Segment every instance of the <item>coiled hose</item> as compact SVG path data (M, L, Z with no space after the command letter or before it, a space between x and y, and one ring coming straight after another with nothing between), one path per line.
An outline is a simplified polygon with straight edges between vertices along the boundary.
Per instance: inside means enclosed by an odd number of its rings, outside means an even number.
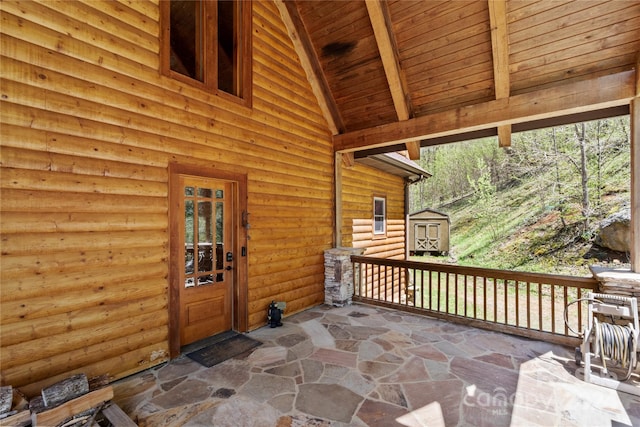
M625 381L629 379L637 362L636 358L637 344L632 325L617 325L612 323L600 322L594 316L593 323L593 327L595 338L595 357L601 356L603 367L606 371L606 362L605 358L615 361L624 368L628 368ZM583 301L603 303L602 301L592 298L580 298L565 305L564 316L565 323L570 331L584 339L584 333L579 333L575 331L569 326L568 317L568 308L573 304Z
M624 368L628 368L628 372L624 380L629 379L635 364L634 354L636 350L636 345L632 325L618 325L605 322L600 322L594 318L595 346L597 357L599 349L604 369L606 370L606 358L617 362Z

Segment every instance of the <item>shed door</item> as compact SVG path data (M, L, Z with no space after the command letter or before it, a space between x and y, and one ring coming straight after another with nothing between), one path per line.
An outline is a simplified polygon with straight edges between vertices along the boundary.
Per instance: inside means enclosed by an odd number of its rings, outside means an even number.
M179 277L180 289L180 345L182 346L213 335L230 330L232 325L232 317L233 263L235 255L232 251L232 186L230 182L184 175L180 175L181 198L182 224L178 225L180 238L184 247L184 255Z
M422 223L415 225L414 233L415 237L415 251L439 251L440 243L440 224L436 223Z

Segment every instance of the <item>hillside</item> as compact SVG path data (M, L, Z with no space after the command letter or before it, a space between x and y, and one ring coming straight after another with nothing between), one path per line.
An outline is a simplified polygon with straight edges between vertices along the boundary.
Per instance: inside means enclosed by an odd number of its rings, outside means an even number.
M454 262L458 264L503 269L586 276L591 275L588 265L618 264L627 262L628 255L600 248L593 243L601 221L629 204L629 152L621 142L614 143L610 137L610 147L600 146L597 168L588 156L595 150L587 151L586 181L581 194L579 169L570 165L576 161L570 160L566 164L558 166L558 161L550 162L544 154L534 153L542 159L534 169L530 167L536 162L521 153L532 139L523 137L516 141L511 153L501 154L493 162L499 171L488 172L476 171L476 178L468 179L470 187L468 195L450 203L430 207L451 216L451 250L447 257L426 257L433 262ZM529 169L513 168L513 158L518 157L518 164L526 163ZM584 195L588 196L588 214L585 221L584 209ZM563 153L562 158L569 158L572 153ZM480 168L489 161L478 162ZM494 149L488 146L489 153L495 153ZM521 151L514 156L515 149ZM522 157L529 159L522 163Z

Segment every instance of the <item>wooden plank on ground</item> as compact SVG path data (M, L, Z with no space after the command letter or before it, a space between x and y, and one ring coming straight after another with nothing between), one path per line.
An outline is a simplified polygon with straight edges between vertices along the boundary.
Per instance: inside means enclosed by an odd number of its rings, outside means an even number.
M120 427L133 427L138 426L129 417L117 404L111 404L102 410L102 414L107 418L112 425Z
M31 418L29 410L23 410L19 412L6 418L0 419L0 426L5 427L3 426L12 427L19 427L26 426L31 424Z
M55 408L39 413L32 413L32 423L34 427L41 426L53 426L57 425L66 419L91 408L98 406L104 402L111 400L113 397L113 388L109 386L86 394L82 396L67 402Z

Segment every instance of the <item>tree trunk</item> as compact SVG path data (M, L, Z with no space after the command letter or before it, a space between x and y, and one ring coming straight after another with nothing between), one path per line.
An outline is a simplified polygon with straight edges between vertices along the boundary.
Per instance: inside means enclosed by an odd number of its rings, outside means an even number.
M555 164L556 186L558 191L559 201L559 208L560 218L563 228L567 227L566 226L566 222L564 216L564 206L565 202L563 192L560 175L559 158L558 148L557 143L556 137L555 128L552 128L552 137L554 150Z
M587 161L587 155L585 133L585 123L575 124L575 130L579 146L581 159L580 162L581 179L582 191L582 210L584 231L587 231L589 227L590 206L589 201L588 178Z

